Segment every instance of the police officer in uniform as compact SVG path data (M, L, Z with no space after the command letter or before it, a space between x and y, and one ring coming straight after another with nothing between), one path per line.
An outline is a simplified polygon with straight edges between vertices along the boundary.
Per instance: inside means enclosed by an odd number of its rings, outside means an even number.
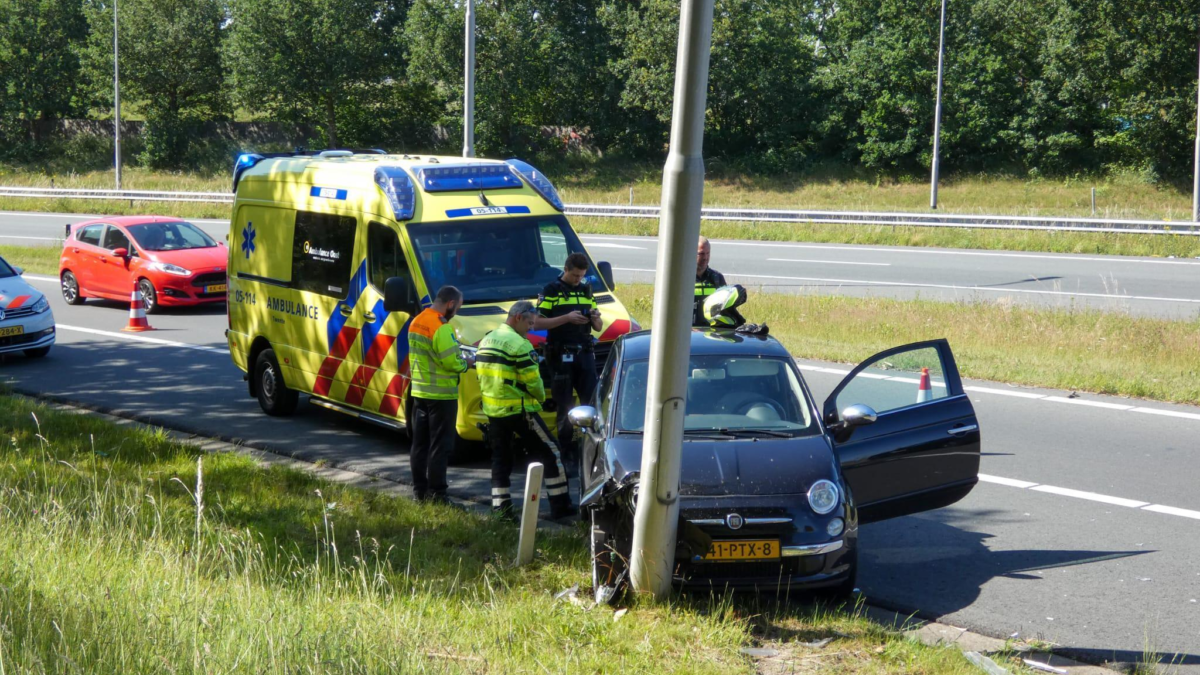
M706 327L710 325L709 319L704 315L704 305L707 298L721 288L727 285L722 274L709 266L711 247L709 240L703 236L699 238L697 253L697 267L694 296L693 326L700 327ZM732 313L740 317L735 308ZM744 317L740 322L745 323Z
M547 285L538 300L539 318L535 328L548 330L545 353L551 375L551 397L555 406L558 443L570 475L578 472L579 455L568 413L574 405L574 395L582 403L591 399L597 380L592 331L601 331L602 322L590 285L583 281L590 264L583 253L573 253L566 258L563 272L557 280Z
M567 480L557 447L539 413L546 397L536 353L526 336L537 320L538 312L530 301L519 301L510 308L506 322L485 336L479 345L476 356L476 366L482 398L483 411L488 416L487 439L492 449L492 469L491 478L493 511L510 520L518 519L511 498L510 479L516 452L522 450L533 460L544 464L544 488L551 506L551 519L561 519L573 514Z
M415 496L419 501L430 500L447 504L447 467L456 439L459 375L468 369L469 362L463 359L450 320L462 304L463 296L460 290L452 286L444 286L437 292L433 304L415 317L409 327L408 338L413 420L409 421L412 431L410 460Z

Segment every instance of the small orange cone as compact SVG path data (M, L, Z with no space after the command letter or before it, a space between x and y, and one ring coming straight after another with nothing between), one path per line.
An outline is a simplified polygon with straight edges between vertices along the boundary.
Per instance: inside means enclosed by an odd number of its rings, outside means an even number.
M127 332L142 332L154 330L148 323L145 312L144 305L144 299L139 287L135 284L131 297L130 315L128 325L120 330Z
M929 373L929 368L922 368L917 395L916 403L921 403L931 401L932 397Z

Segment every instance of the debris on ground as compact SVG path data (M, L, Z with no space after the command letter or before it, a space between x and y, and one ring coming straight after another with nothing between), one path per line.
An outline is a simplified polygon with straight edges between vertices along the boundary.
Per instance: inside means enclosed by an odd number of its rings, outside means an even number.
M628 612L628 608L623 608L614 612L613 619L614 622L618 621L625 616Z
M1068 671L1064 669L1051 666L1047 664L1029 659L1022 659L1023 663L1030 668L1044 672L1053 673L1059 675L1067 675Z
M828 637L809 642L798 641L796 644L806 647L813 648L822 648L832 642L834 638L832 637Z
M972 663L990 675L1008 675L1008 671L1004 669L989 657L974 651L964 652L964 656Z
M768 658L776 656L780 653L778 650L767 648L742 648L740 651L741 654L754 658Z

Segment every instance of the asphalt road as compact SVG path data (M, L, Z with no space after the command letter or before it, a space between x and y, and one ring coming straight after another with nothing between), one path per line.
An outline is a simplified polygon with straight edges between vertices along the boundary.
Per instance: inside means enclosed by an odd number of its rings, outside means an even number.
M1063 392L968 381L984 437L983 480L967 499L950 508L864 527L860 584L869 601L999 637L1014 635L1054 642L1064 651L1093 660L1137 661L1149 646L1183 666L1175 672L1200 674L1200 492L1197 488L1200 408L1105 397L1070 398ZM405 448L399 436L311 405L287 420L262 415L225 350L223 306L151 317L157 331L136 336L118 332L129 315L126 304L91 301L79 308L64 305L53 277L26 276L49 295L59 326L59 342L47 359L36 361L13 356L0 361L0 372L18 388L202 434L236 440L283 454L407 482ZM452 470L452 490L462 496L486 497L488 470L482 463ZM849 366L802 361L804 375L819 397L831 390Z
M739 241L714 241L711 265L724 273L730 282L775 292L816 293L957 301L988 300L1060 308L1083 307L1176 319L1200 317L1200 259L1172 259L924 248ZM658 242L652 237L582 236L593 257L611 262L619 282L653 282ZM61 240L64 223L81 221L89 216L56 214L0 213L0 244L55 245ZM193 221L219 240L228 233L228 221L197 220Z

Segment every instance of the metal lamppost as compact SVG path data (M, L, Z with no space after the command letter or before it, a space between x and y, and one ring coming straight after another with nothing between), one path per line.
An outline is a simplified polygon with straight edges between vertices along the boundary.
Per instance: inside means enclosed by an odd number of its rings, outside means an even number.
M474 117L475 59L475 23L474 0L466 0L466 16L465 39L466 43L465 56L464 118L464 136L463 157L475 157L474 138Z
M699 237L704 178L702 147L708 79L714 0L682 0L670 148L664 171L659 235L663 245L659 246L654 304L654 329L651 337L650 366L643 446L630 566L630 580L635 591L662 599L670 593L677 531L683 434L695 269L695 252Z
M1197 123L1195 145L1194 168L1193 207L1193 221L1200 223L1200 72L1198 72L1197 91Z
M115 183L117 191L121 189L121 162L120 139L120 108L119 85L118 12L118 0L113 0L113 14L114 22L113 42L114 60L114 149Z
M942 108L944 49L946 6L946 0L942 0L939 37L939 47L936 102L935 108L934 140L932 161L931 194L930 209L938 209L938 193L940 150L940 124Z

